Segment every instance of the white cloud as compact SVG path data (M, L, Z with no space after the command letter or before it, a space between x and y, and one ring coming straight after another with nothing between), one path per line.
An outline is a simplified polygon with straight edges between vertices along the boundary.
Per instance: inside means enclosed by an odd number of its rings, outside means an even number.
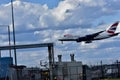
M99 25L101 22L106 23L110 23L114 21L112 16L114 15L119 21L120 16L117 17L116 14L119 14L119 9L120 5L119 4L120 0L65 0L60 2L57 7L53 8L54 9L49 9L47 5L42 5L33 3L23 2L20 0L16 0L18 1L14 1L14 12L15 22L16 36L17 44L31 43L50 42L55 42L55 57L57 53L58 54L61 54L66 55L72 53L70 52L77 54L75 55L80 55L76 58L82 58L80 59L78 60L84 60L83 58L86 58L91 59L91 57L98 58L106 58L106 54L110 53L110 55L112 55L111 52L113 52L119 55L119 50L115 48L113 49L111 48L114 47L118 47L120 46L116 43L119 43L119 37L115 38L111 38L107 40L97 41L94 42L90 44L86 44L82 45L78 43L78 44L74 42L73 43L69 42L67 42L64 44L60 44L57 40L57 39L65 34L69 34L78 35L82 36L87 34L92 33L103 30L109 25L107 24L100 26ZM2 5L0 5L0 24L5 24L10 25L11 31L12 33L11 16L11 10L10 3ZM32 53L32 55L27 56L23 56L27 58L28 59L24 61L28 61L30 56L30 58L35 57L33 62L37 60L36 56L42 56L37 54ZM3 41L6 36L2 38L1 43L5 43ZM102 21L98 20L102 17ZM19 58L22 58L22 55L20 55ZM109 57L107 58L111 58L112 56L107 56ZM112 50L117 50L117 51L110 51ZM99 26L97 28L96 25L98 25ZM28 31L30 33L25 33ZM7 44L6 40L5 44ZM110 18L107 17L110 16Z

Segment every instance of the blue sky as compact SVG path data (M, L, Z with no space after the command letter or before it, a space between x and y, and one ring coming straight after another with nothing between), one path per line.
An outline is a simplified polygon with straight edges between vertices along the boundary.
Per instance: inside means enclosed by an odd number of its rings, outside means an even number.
M26 0L24 1L32 2L40 4L44 5L42 4L46 4L50 7L48 8L52 8L56 7L61 0L33 0L35 1L31 0Z
M50 7L48 8L53 8L57 6L60 1L63 1L61 0L21 0L25 2L30 2L40 4L44 5L42 4L46 4ZM0 3L5 4L5 3L9 3L11 0L3 0L1 1L0 2ZM13 0L14 1L16 0Z
M55 46L55 59L57 62L57 55L62 53L63 57L63 61L70 61L70 59L69 54L74 53L75 55L75 59L78 61L82 61L84 65L85 64L87 63L91 63L95 64L103 60L104 63L110 63L110 61L120 60L120 53L119 45L120 41L120 36L115 37L99 41L95 41L92 43L88 44L72 42L67 42L63 44L57 40L65 34L69 34L82 36L91 33L97 32L103 30L104 30L111 24L117 21L120 21L120 11L119 6L120 0L17 0L13 2L14 6L15 29L16 35L16 44L26 44L43 43L54 42ZM44 59L47 60L48 58L47 51L46 47L41 49L33 49L17 50L18 64L25 64L28 66L39 65L39 61ZM11 32L12 34L11 15L11 8L8 0L2 0L0 6L0 24L9 25L10 27ZM6 28L0 28L1 29L0 36L1 40L0 41L0 45L8 45L8 41L7 30ZM2 51L2 56L9 56L7 51ZM11 36L11 42L13 46L13 41ZM12 56L14 56L13 53ZM43 5L46 4L48 5Z

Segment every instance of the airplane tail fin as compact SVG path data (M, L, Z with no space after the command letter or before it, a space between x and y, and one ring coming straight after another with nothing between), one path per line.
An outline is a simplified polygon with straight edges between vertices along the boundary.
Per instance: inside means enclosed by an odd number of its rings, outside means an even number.
M118 26L119 24L118 20L117 22L113 23L107 30L106 28L106 32L110 34L115 34Z

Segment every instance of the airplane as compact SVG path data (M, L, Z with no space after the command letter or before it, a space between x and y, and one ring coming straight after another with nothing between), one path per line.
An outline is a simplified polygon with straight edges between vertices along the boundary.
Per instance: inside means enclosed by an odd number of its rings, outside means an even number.
M80 42L91 43L91 42L96 40L100 40L112 37L116 36L120 33L119 29L120 31L120 24L119 26L120 22L118 21L114 23L105 30L97 32L98 33L95 33L83 36L74 36L70 34L65 34L63 38L57 39L63 43L63 41L73 41Z

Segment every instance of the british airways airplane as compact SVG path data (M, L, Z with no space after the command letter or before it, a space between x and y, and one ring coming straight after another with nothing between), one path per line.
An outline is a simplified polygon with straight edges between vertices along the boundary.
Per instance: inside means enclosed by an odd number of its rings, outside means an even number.
M105 30L95 33L83 36L75 36L68 34L64 35L64 37L57 40L64 42L62 41L72 41L81 42L90 43L95 40L99 40L108 38L116 36L120 33L119 29L120 31L120 24L119 26L120 22L116 22L114 23Z

